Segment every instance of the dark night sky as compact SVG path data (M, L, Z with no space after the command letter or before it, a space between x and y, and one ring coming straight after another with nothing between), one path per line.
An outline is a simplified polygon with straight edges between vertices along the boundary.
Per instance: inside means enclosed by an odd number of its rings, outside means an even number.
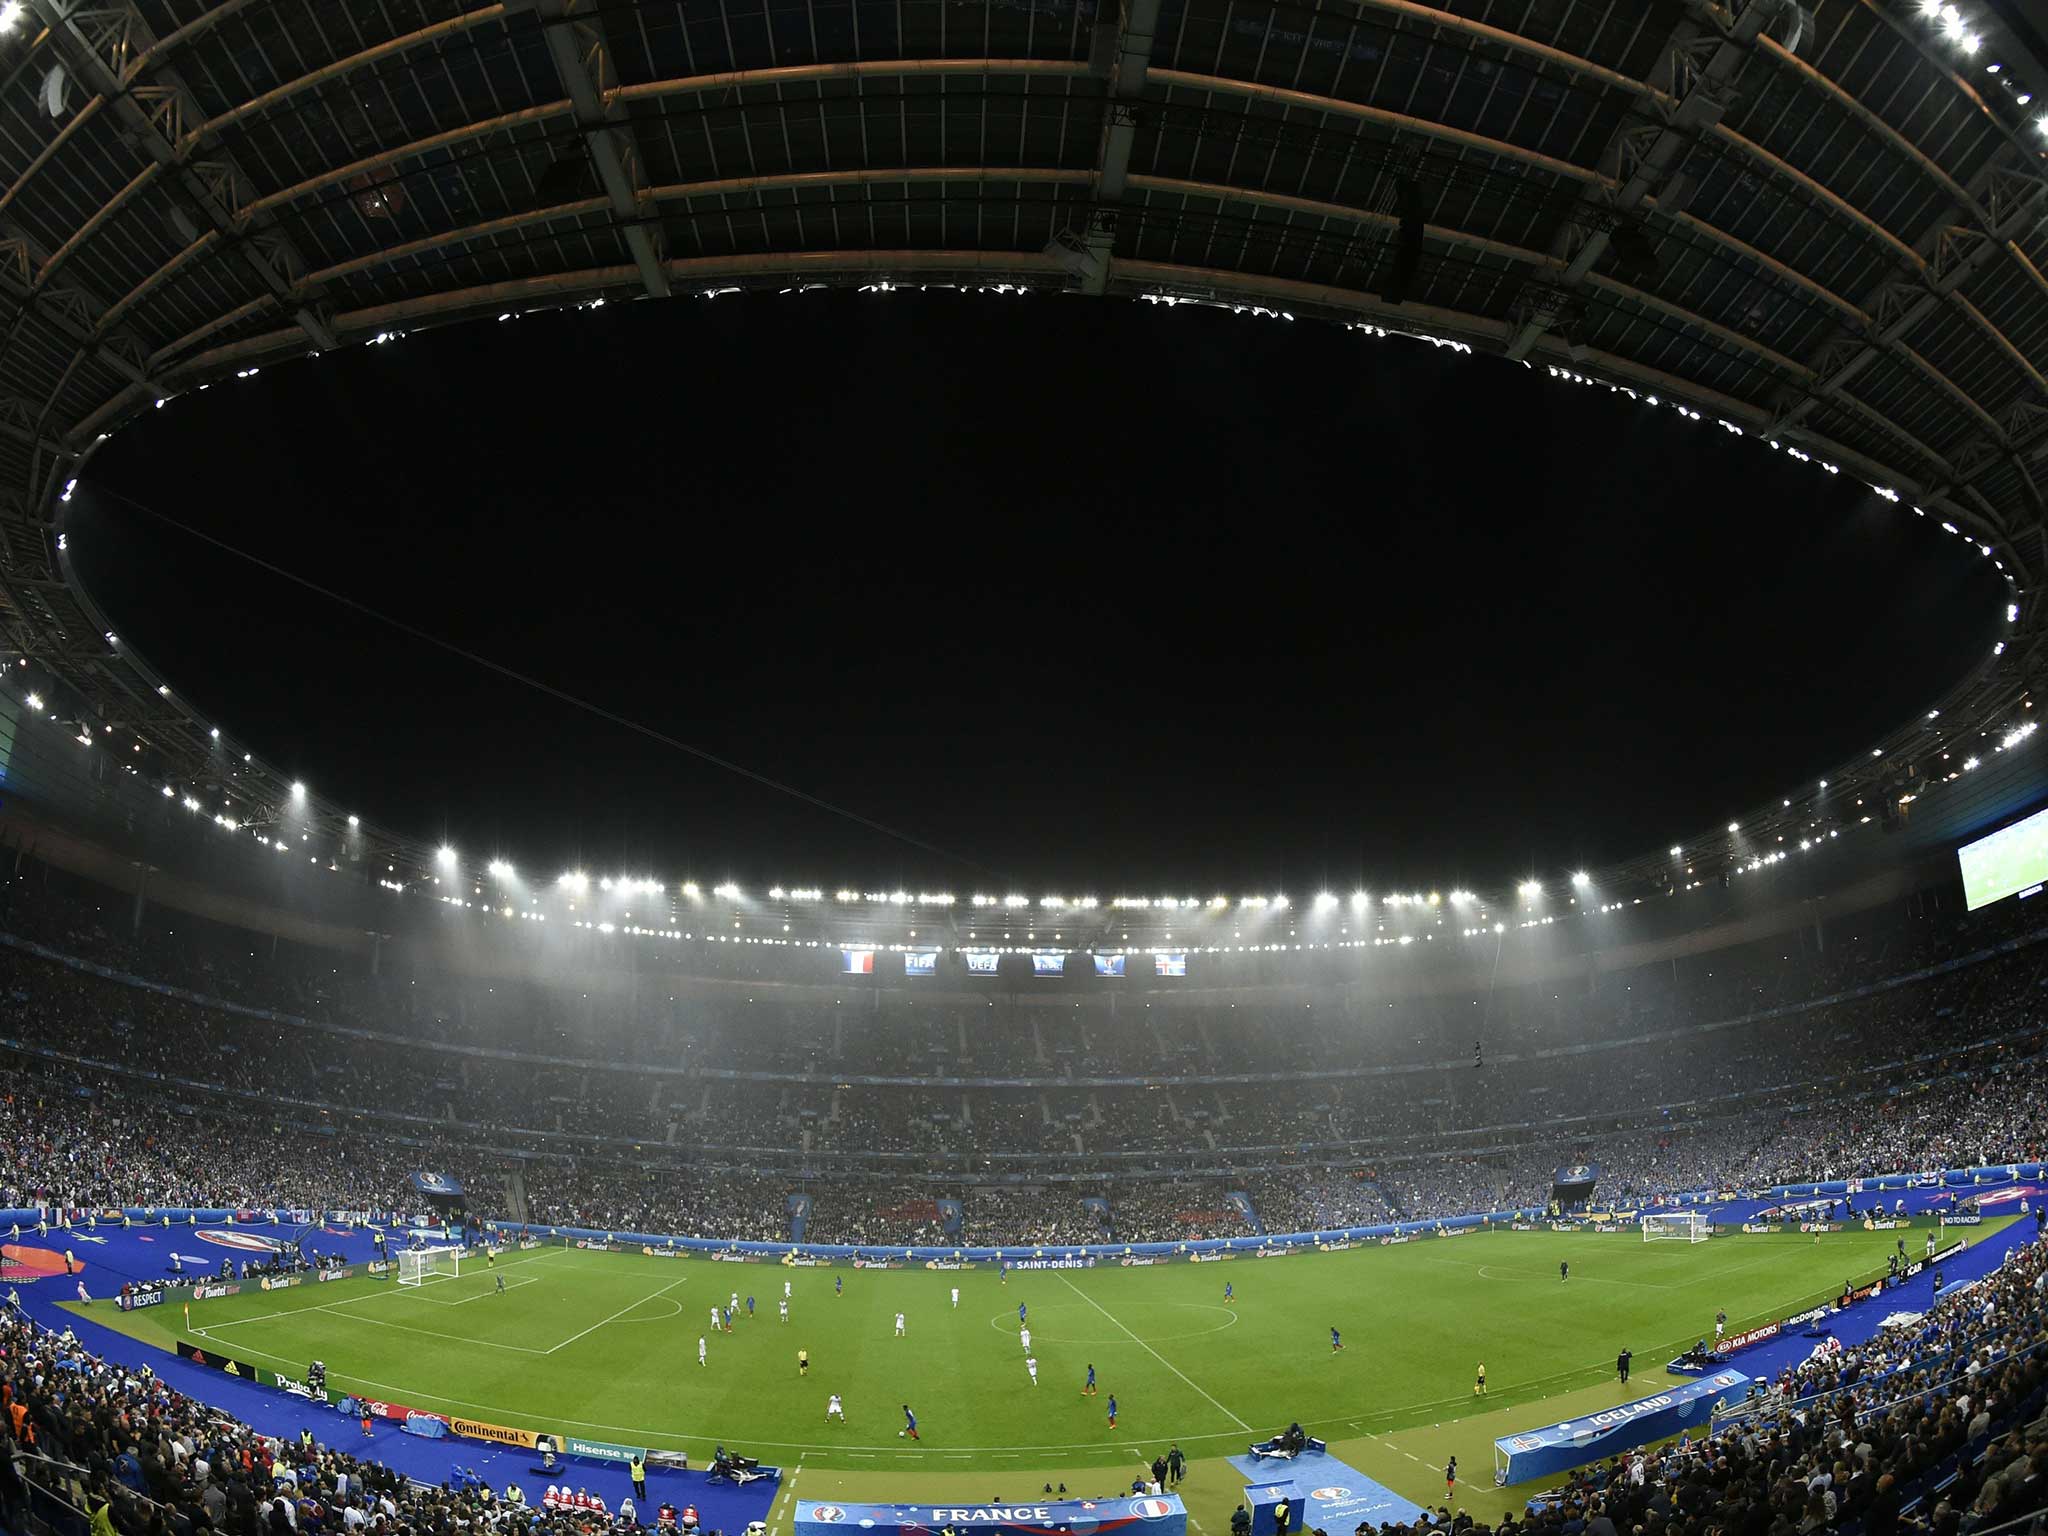
M1488 884L1661 848L1814 775L1929 703L1996 639L2003 596L1988 563L1846 474L1834 479L1702 424L1500 362L1303 324L1071 299L822 294L638 304L459 327L290 366L175 401L108 444L73 503L70 548L121 633L231 734L373 820L547 875L566 865L740 881L1116 891ZM558 687L914 834L970 864L895 843L580 714L254 569L101 493L102 486Z

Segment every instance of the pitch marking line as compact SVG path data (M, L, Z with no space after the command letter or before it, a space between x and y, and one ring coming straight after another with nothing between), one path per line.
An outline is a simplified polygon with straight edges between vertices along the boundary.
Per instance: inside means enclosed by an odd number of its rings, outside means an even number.
M682 1279L677 1279L623 1307L616 1312L582 1330L548 1350L531 1352L550 1355L622 1317L639 1306L663 1296L678 1285L684 1283Z
M394 1283L367 1292L361 1295L303 1307L280 1309L250 1316L211 1323L205 1328L195 1327L193 1331L202 1334L217 1330L286 1317L293 1317L312 1310L334 1311L341 1307L358 1305L373 1300L412 1296L417 1287L397 1288ZM460 1305L454 1302L435 1302L440 1305ZM535 1260L522 1261L532 1263L547 1255L538 1255ZM523 1283L538 1277L525 1277Z
M454 1307L466 1305L499 1293L493 1288L487 1288L459 1300L443 1300L437 1297L422 1295L416 1298L439 1306ZM540 1282L540 1276L512 1276L505 1285L506 1292Z
M1061 1274L1061 1281L1116 1327L1220 1412L1241 1430L1249 1432L1250 1426L1189 1378L1149 1344L1117 1319L1090 1296Z

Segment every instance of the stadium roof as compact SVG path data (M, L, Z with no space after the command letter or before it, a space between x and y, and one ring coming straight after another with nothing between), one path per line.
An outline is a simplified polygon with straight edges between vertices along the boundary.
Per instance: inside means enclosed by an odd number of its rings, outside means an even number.
M94 447L136 412L261 367L442 322L577 304L840 285L926 284L1240 305L1421 335L1640 391L1859 477L1984 545L2017 589L2013 636L1928 719L1908 722L1871 752L1887 758L2009 724L2041 646L2030 594L2048 557L2040 484L2048 469L2048 199L2048 58L1976 1L1842 0L1806 10L1788 0L1126 0L602 0L7 0L0 77L0 634L59 678L81 722L133 736L165 783L203 785L258 817L291 797L289 781L219 737L111 633L64 561L62 494ZM1128 357L1075 358L1076 430L1117 434L1117 391L1154 386ZM315 823L373 838L376 855L430 868L429 845L365 828L315 797ZM593 479L629 474L622 443L586 442ZM222 444L222 493L251 495ZM449 410L489 411L486 389ZM601 374L550 385L604 389Z

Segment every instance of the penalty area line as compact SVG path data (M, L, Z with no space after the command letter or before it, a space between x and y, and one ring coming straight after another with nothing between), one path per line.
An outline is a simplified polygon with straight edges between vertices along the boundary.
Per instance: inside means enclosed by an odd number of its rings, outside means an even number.
M677 1279L649 1294L638 1299L598 1322L593 1324L547 1350L534 1352L550 1355L620 1318L637 1307L662 1296L682 1283L683 1279Z

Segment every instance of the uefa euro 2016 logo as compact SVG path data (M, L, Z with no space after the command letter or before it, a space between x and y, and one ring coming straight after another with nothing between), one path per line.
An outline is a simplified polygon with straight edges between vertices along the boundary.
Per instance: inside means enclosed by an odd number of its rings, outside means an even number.
M811 1518L816 1521L828 1523L834 1523L843 1520L846 1512L842 1507L829 1505L820 1505L813 1510Z

